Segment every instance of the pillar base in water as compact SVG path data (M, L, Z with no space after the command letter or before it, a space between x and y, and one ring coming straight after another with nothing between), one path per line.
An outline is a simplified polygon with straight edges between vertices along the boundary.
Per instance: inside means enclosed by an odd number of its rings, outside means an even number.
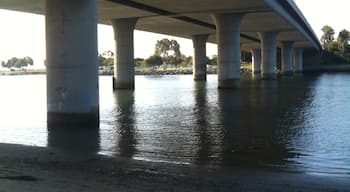
M125 82L117 81L115 77L113 77L113 88L114 90L119 89L135 89L135 83L133 82Z
M253 73L254 75L258 75L261 74L261 71L254 71Z
M206 81L207 79L207 75L205 74L201 74L203 75L194 75L194 80L197 81Z
M53 127L58 127L63 126L61 127L70 126L75 126L79 127L83 126L87 128L98 128L99 126L99 113L97 109L96 111L88 113L66 113L48 112L47 115L47 122L48 126Z
M264 80L276 80L277 78L276 73L263 73L261 78Z
M219 80L219 83L218 88L221 89L228 89L239 88L240 86L240 80L234 79L236 80Z
M281 75L286 76L293 76L294 72L293 74L293 71L286 71L281 73L283 74Z

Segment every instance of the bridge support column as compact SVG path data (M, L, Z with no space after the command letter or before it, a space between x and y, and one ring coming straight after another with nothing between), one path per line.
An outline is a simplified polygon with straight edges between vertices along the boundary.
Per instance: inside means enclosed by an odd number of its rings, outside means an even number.
M214 14L212 16L215 22L216 26L217 33L218 53L218 88L232 88L239 87L240 81L240 27L243 14Z
M76 125L93 126L96 128L99 124L99 102L98 79L97 37L97 4L96 0L45 0L46 11L46 40L47 62L47 120L48 124Z
M261 39L262 59L261 69L262 71L261 76L262 74L262 79L276 79L277 55L277 37L278 33L276 32L261 32L263 33L259 33L259 35Z
M134 30L137 20L136 18L127 18L125 19L113 19L112 22L115 38L116 44L115 57L114 72L113 85L113 89L133 89L135 88L134 55Z
M193 44L194 48L193 67L193 72L194 80L203 81L201 80L206 80L207 73L206 60L206 43L209 35L205 34L201 35L196 35L192 36Z
M289 42L282 42L282 62L281 71L282 75L287 76L292 76L293 74L293 42L287 41Z
M294 72L297 73L303 73L303 49L301 48L295 48L294 51Z
M251 51L252 55L252 70L253 74L260 74L261 72L261 49L259 48L255 49L254 49Z

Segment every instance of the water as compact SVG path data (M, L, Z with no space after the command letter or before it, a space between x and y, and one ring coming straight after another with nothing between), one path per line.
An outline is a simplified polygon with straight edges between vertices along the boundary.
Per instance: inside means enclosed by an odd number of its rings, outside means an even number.
M117 157L121 156L135 159L206 166L234 166L252 168L267 168L306 172L315 174L350 175L350 74L327 74L286 78L276 81L265 81L243 78L241 88L234 90L217 90L217 76L211 74L206 83L195 83L190 75L165 76L136 76L136 91L112 91L111 77L106 76L100 77L100 130L90 130L83 132L79 130L69 131L48 128L46 124L46 84L44 75L28 76L0 76L0 143L11 143L40 146L47 146L64 150L72 150L103 154Z

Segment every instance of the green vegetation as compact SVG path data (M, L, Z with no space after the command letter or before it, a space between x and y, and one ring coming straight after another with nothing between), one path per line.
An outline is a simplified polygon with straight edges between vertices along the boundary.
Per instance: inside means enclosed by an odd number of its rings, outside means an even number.
M163 64L163 58L161 56L157 55L153 55L151 56L145 60L145 64L146 63L148 67L157 66L159 66Z
M334 29L331 26L327 25L322 28L322 30L323 34L321 38L321 42L324 50L323 49L322 56L322 63L324 64L339 63L339 64L350 63L350 47L349 43L350 39L350 32L345 29L339 32L338 36L335 40L334 34L335 35Z
M114 53L111 51L110 50L103 52L104 53L98 55L98 58L99 66L113 66L114 64Z
M20 58L14 57L8 60L7 62L1 61L1 66L5 68L16 68L18 69L23 67L32 66L33 64L34 63L32 58L27 56L27 57Z
M217 55L213 55L212 58L207 57L207 64L209 65L216 66L218 62L218 56Z
M170 40L166 38L158 41L157 42L155 46L155 56L159 56L163 59L163 63L173 65L177 65L181 63L181 54L180 47L179 43L175 40Z

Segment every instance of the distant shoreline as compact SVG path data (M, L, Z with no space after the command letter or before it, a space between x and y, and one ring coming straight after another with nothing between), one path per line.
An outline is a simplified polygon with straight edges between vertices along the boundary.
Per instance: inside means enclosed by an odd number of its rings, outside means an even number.
M135 70L135 74L138 75L180 75L193 74L192 69L182 68L174 68L172 69L152 70L151 69L139 70ZM0 72L0 76L7 76L26 75L39 75L46 74L46 71L44 70L33 70L29 71L12 71ZM104 76L104 75L108 76L109 75L113 75L113 71L107 70L99 70L99 75ZM208 71L208 74L216 74L216 72L215 70L212 70Z
M309 73L326 72L350 72L350 64L329 64L327 65L323 65L305 66L304 69L304 73Z
M330 64L328 65L319 65L305 66L304 69L304 73L311 73L334 72L350 72L350 64ZM135 72L136 75L187 75L193 74L193 73L192 69L188 68L176 68L157 70L149 69L145 68L147 69L136 69ZM27 75L41 75L46 74L46 70L42 69L38 69L40 70L17 71L0 71L0 76L6 76ZM113 71L103 70L99 70L99 75L104 76L113 75ZM250 65L245 65L241 68L241 72L248 73L252 72L250 67L248 66ZM206 73L211 74L216 74L216 70L210 70Z

